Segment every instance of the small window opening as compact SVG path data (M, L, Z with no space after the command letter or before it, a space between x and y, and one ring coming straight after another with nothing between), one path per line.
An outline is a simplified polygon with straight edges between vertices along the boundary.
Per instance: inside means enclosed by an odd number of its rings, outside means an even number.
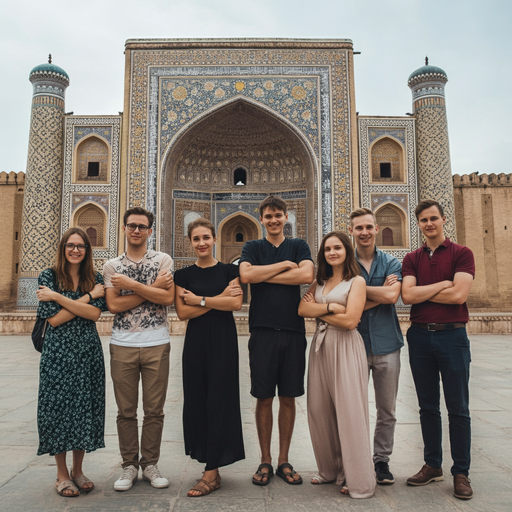
M382 232L382 242L384 246L393 246L393 231L389 228L385 228Z
M15 265L15 271L16 275L18 273L18 269L19 265L17 262Z
M100 162L88 162L88 170L87 175L88 177L92 177L99 176L100 164Z
M17 242L18 238L18 232L15 232L15 239Z
M92 246L97 246L97 233L96 229L92 228L88 228L86 231L86 232L89 237Z
M390 178L391 176L391 163L387 162L384 162L380 163L380 177L385 178Z
M239 232L235 234L235 241L238 242L244 242L244 238L243 233Z
M242 168L239 168L234 171L234 182L236 186L245 186L247 183L247 175L246 170Z

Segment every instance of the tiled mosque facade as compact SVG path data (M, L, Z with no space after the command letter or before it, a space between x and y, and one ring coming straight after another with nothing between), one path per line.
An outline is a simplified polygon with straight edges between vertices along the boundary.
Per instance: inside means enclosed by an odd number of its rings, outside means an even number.
M77 116L65 113L64 95L70 79L64 70L50 63L37 66L29 75L34 88L24 201L19 264L6 283L2 274L0 287L10 292L10 299L2 302L3 309L30 310L36 306L37 274L53 262L58 239L69 226L81 225L91 237L96 268L125 249L120 226L124 209L138 204L154 212L156 220L150 246L171 254L178 269L195 261L186 239L187 224L201 215L212 220L218 231L217 258L228 263L237 259L246 240L264 236L259 221L258 203L272 192L286 198L290 209L285 235L304 238L315 254L321 236L333 229L346 229L348 214L354 207L367 206L375 210L380 228L378 245L401 259L422 243L413 212L419 200L430 196L442 202L448 217L447 229L451 240L464 233L469 212L456 184L455 201L451 173L444 89L447 79L445 71L427 64L408 77L413 97L413 115L386 118L356 115L352 41L348 40L127 40L125 47L125 79L124 112L111 116ZM496 294L493 273L486 272L483 289ZM486 198L481 206L484 215L493 215ZM497 246L484 239L485 251ZM497 311L499 300L485 303ZM9 188L0 186L1 197Z

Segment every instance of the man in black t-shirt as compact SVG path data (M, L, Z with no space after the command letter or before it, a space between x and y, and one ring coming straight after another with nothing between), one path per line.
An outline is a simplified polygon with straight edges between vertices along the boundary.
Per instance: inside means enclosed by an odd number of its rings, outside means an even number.
M252 480L255 485L267 485L273 475L272 460L270 449L273 418L272 405L277 385L280 404L279 411L279 433L280 443L277 473L289 485L302 484L302 479L288 462L288 455L295 419L295 398L304 394L304 382L306 341L304 320L298 314L300 299L300 285L312 283L314 276L314 268L309 247L303 239L286 239L282 231L288 218L286 202L277 196L269 196L260 203L260 220L266 231L265 239L249 241L243 247L240 266L240 276L242 283L251 283L251 302L249 316L250 339L249 346L251 377L251 394L257 399L256 412L256 422L261 452L261 463Z

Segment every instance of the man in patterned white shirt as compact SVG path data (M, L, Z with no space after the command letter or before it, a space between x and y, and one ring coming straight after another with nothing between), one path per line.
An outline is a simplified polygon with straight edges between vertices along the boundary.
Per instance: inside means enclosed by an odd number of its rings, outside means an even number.
M167 308L174 301L174 286L172 274L173 260L168 254L147 249L147 239L152 234L153 214L140 207L134 207L125 212L123 220L123 231L126 235L127 249L124 254L107 262L104 267L104 276L107 306L110 312L115 314L110 345L111 361L111 373L118 410L117 425L123 471L121 476L114 484L114 490L123 491L130 489L138 476L139 467L143 468L143 479L150 481L152 486L158 488L168 487L169 481L160 474L157 464L159 457L164 418L163 410L168 382L170 350L170 338L168 332ZM139 454L139 446L137 416L139 381L142 377L142 388L144 416Z

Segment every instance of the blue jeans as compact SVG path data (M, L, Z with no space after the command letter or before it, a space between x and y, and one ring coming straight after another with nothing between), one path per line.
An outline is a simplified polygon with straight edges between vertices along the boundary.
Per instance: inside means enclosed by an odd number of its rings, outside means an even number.
M469 408L469 369L471 357L468 339L465 328L432 332L412 326L407 333L410 366L415 384L420 410L420 420L424 445L424 462L434 468L442 468L442 432L440 408L440 397L439 374L441 375L446 406L448 411L450 443L453 462L451 470L452 475L461 474L468 475L470 465L471 431Z

